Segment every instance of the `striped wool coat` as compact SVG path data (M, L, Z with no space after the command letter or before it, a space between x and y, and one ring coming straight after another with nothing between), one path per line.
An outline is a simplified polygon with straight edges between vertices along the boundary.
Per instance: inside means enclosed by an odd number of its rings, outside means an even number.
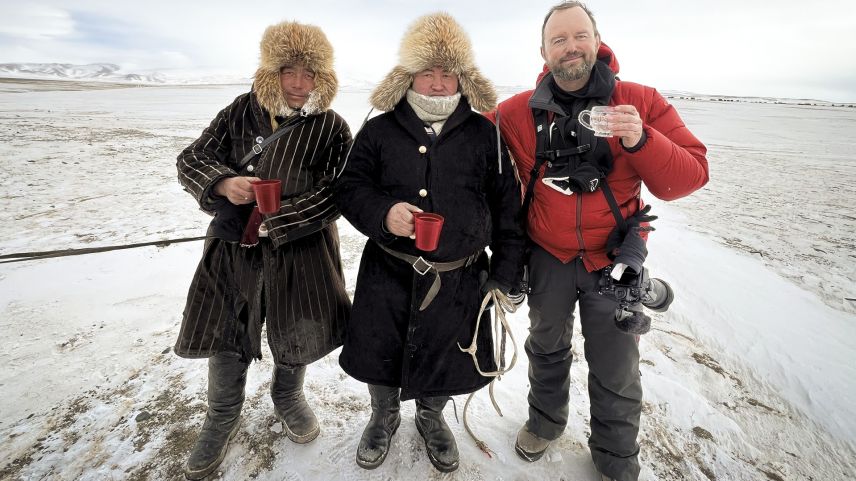
M269 137L274 131L271 114L258 101L255 91L240 96L218 114L201 136L179 155L177 165L180 183L195 197L203 210L215 215L203 254L190 288L175 351L181 357L207 357L224 350L236 350L248 358L261 358L261 327L266 321L268 340L276 364L303 365L322 357L340 345L351 306L344 284L335 219L340 215L331 198L330 184L343 164L352 139L346 122L330 109L309 116L306 122L268 146L262 153L241 169L236 165L261 137ZM237 242L252 206L234 206L225 199L212 194L214 185L221 179L237 175L281 180L283 188L282 208L278 213L264 216L270 235L254 247L241 247ZM233 220L224 226L218 218L228 216Z

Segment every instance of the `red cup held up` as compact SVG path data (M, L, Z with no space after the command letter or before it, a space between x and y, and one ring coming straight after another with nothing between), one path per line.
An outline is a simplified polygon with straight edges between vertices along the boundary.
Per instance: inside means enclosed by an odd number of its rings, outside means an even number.
M251 182L253 188L260 213L265 214L272 214L278 212L281 206L281 180L260 180Z
M421 212L423 213L413 213L415 228L415 244L416 248L426 252L434 251L437 247L444 220L444 217L438 214Z

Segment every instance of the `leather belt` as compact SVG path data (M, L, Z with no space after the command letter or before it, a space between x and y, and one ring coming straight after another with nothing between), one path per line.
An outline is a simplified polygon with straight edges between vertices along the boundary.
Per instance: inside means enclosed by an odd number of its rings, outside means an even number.
M390 255L411 265L418 274L423 276L432 271L435 276L434 280L419 308L419 312L425 310L430 304L436 296L441 286L441 282L439 273L446 272L469 266L474 263L482 251L480 250L468 257L449 262L432 262L428 261L421 256L415 256L399 252L378 244L380 248Z

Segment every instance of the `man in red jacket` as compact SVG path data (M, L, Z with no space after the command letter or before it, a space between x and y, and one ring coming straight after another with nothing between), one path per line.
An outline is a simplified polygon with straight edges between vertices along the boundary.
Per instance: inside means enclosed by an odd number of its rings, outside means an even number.
M525 189L524 206L531 251L528 262L530 334L524 346L530 362L529 418L517 436L516 451L526 461L536 461L564 430L568 419L572 332L574 305L579 302L586 357L589 367L589 393L591 404L591 433L589 444L594 463L604 480L634 481L639 477L638 435L642 395L639 367L638 337L618 329L614 321L618 301L597 292L603 269L612 264L606 250L608 234L620 225L645 225L640 194L643 181L651 193L662 200L678 199L702 187L709 180L705 147L688 130L673 107L653 88L617 80L618 64L609 48L602 44L593 17L584 4L574 1L557 5L548 12L543 26L541 54L547 66L535 89L510 98L487 115L499 123L503 137L516 160ZM577 121L580 112L600 104L615 107L607 121L612 137L597 137Z

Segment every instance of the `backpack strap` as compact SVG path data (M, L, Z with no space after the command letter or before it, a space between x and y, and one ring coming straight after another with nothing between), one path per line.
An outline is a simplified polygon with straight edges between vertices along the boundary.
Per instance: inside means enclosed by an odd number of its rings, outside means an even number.
M531 171L529 181L525 190L520 213L520 220L525 230L528 223L528 212L534 193L535 184L539 175L541 168L550 157L544 153L547 142L548 144L549 132L554 116L553 112L538 110L534 113L534 117L536 132L536 154L535 162ZM547 132L543 131L547 128Z

